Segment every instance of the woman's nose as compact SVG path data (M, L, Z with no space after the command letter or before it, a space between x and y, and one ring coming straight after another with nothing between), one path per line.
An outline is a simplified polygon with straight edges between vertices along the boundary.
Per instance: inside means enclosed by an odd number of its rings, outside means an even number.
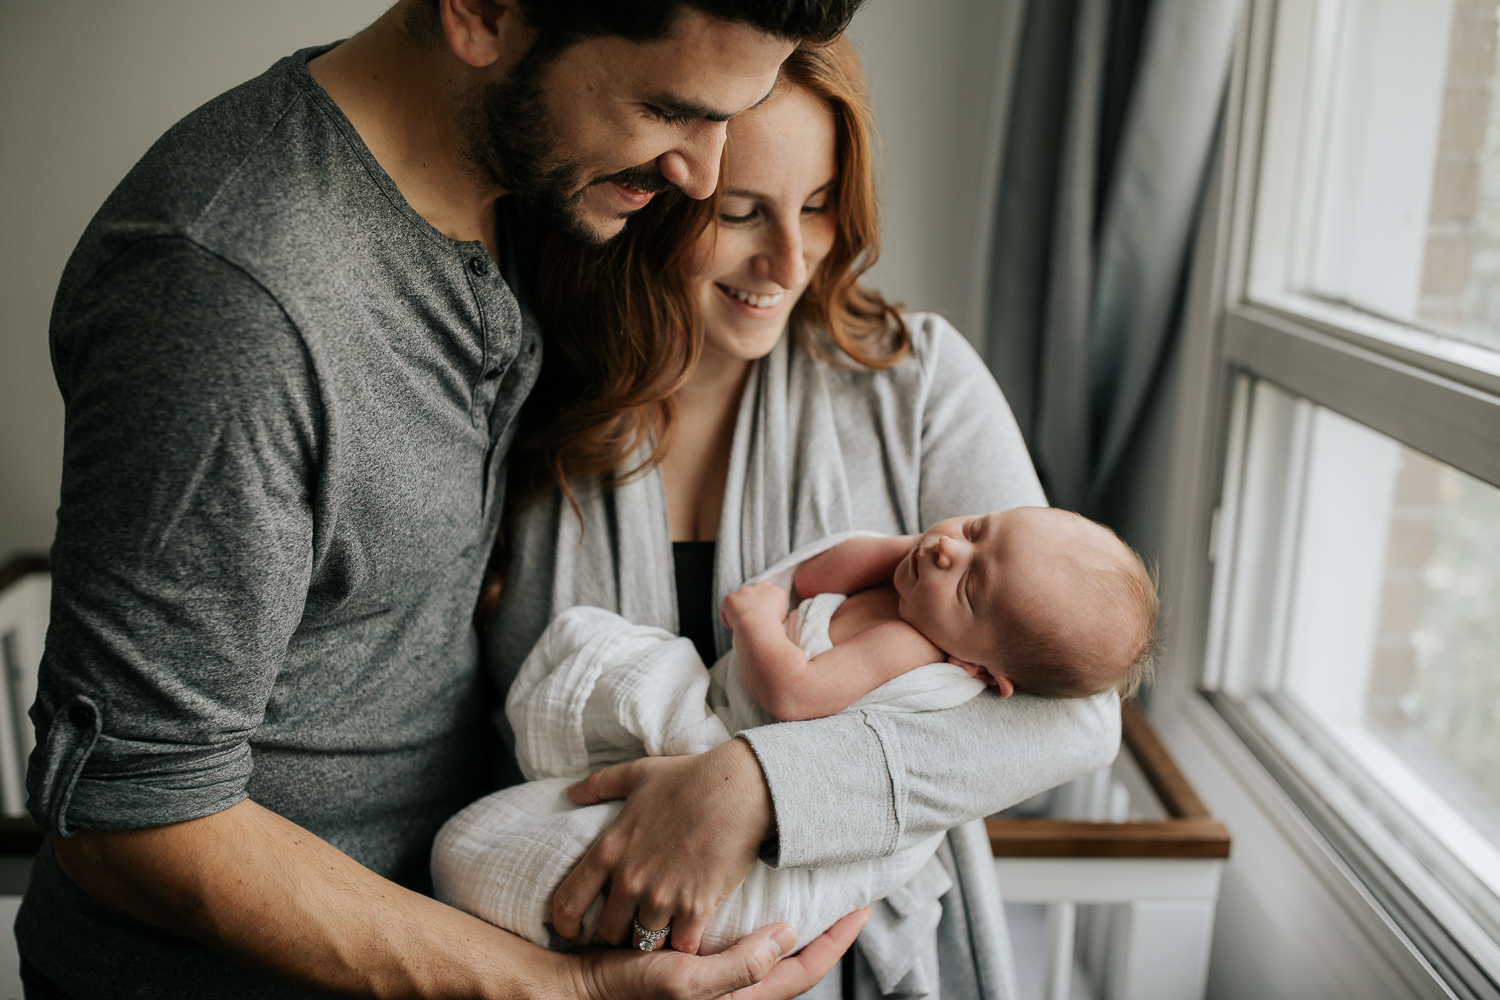
M757 260L761 275L785 289L799 289L806 281L807 273L803 252L800 226L778 226L775 233L769 237L770 243Z

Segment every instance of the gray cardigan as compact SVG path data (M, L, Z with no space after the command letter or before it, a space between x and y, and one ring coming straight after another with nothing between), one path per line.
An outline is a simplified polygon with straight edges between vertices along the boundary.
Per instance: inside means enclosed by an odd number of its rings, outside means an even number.
M738 415L716 552L715 601L801 545L835 532L859 528L896 534L914 533L945 517L1046 503L1016 424L994 380L967 342L940 316L912 314L912 355L891 370L873 370L822 360L800 332L786 337L752 371ZM951 997L1010 998L1014 992L1009 947L980 818L1110 762L1118 748L1119 714L1114 694L1074 701L986 695L946 712L905 714L850 713L747 731L774 800L778 832L772 865L812 867L883 856L944 830L952 831L938 858L952 878L933 943L944 989ZM659 471L653 471L609 492L578 485L582 524L555 490L522 513L510 531L509 584L484 642L486 658L502 694L551 617L575 604L605 607L639 624L678 629L671 540ZM939 995L933 969L882 970L875 948L858 957L857 994ZM868 937L901 918L877 909ZM718 653L729 650L732 636L718 623ZM838 994L836 973L812 992Z

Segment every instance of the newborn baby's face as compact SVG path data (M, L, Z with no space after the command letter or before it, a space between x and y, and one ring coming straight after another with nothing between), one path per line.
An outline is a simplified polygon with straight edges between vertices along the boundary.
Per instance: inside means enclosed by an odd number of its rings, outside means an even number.
M900 598L900 616L952 657L983 668L991 665L998 645L994 615L987 611L1003 586L1009 554L1023 519L1016 510L971 517L961 517L940 521L920 536L909 554L898 567L892 581ZM995 680L984 671L978 675L987 682Z
M920 537L893 577L902 618L977 676L1008 694L1010 687L998 658L1002 645L999 610L1006 601L1021 601L1019 607L1031 609L1038 602L1049 604L1064 598L1067 590L1056 570L1056 560L1049 550L1058 542L1059 512L1043 508L1019 508L979 516L953 518L937 523Z

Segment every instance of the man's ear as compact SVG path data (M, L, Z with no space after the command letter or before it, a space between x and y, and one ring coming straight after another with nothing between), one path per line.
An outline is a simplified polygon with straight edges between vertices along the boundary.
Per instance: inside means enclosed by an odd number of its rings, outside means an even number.
M513 65L529 49L535 37L535 31L524 23L517 0L439 0L439 10L443 33L449 47L461 61L475 68L485 68L498 63Z

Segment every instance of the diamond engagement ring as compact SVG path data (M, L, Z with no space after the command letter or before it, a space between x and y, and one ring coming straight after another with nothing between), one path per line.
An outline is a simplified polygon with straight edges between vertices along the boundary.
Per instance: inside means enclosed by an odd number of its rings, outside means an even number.
M671 926L670 921L666 927L658 930L649 930L642 926L637 917L632 919L636 942L635 946L639 951L650 952L658 949L670 933Z

